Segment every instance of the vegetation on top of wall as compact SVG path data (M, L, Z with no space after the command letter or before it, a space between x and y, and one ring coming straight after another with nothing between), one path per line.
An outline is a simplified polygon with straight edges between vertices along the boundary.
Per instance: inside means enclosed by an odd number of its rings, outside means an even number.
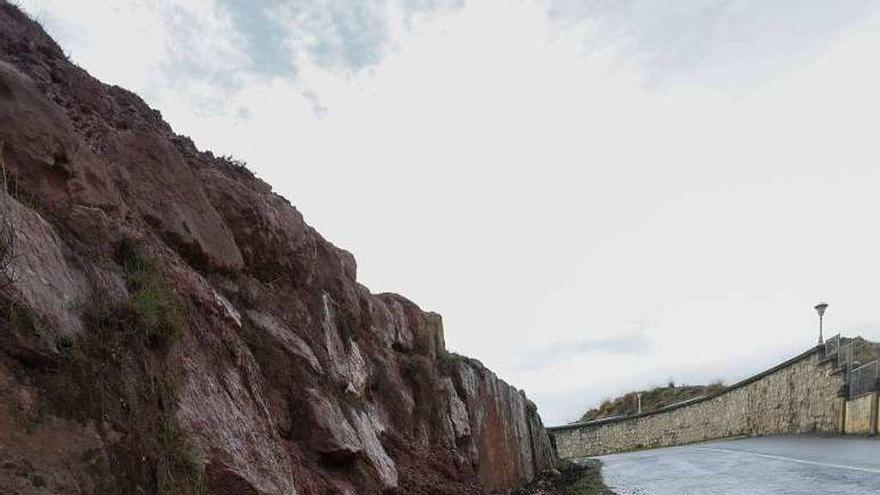
M858 336L850 340L852 341L853 347L853 360L863 364L880 358L880 343L876 343L863 338L863 337ZM851 339L844 338L842 342L846 342Z
M614 399L607 399L597 408L591 409L582 415L579 422L584 422L619 416L628 416L638 413L638 394L641 394L642 412L651 412L675 404L700 397L715 395L725 390L725 386L722 382L718 381L709 385L687 386L676 386L671 382L667 387L658 387L653 389L627 393Z

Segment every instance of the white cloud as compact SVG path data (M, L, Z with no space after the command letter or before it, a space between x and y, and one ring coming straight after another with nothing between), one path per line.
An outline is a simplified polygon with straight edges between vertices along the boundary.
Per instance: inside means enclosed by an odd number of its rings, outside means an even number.
M298 206L321 232L358 256L361 279L375 290L395 290L444 315L448 345L480 359L537 399L548 424L575 418L583 406L628 387L662 383L671 375L680 381L733 379L814 343L812 302L828 298L830 327L876 320L879 238L872 227L880 202L874 190L880 176L873 121L880 112L880 75L870 64L880 46L880 19L854 3L832 18L815 3L789 18L781 11L755 24L744 21L769 9L753 2L685 3L654 21L646 2L625 2L624 11L593 11L560 19L559 2L482 0L414 10L412 2L375 4L374 20L362 25L338 4L343 19L296 15L287 35L306 24L309 37L292 38L296 72L262 70L232 8L205 1L176 14L172 3L131 3L131 9L72 9L64 2L25 2L29 11L46 14L49 26L75 58L98 77L141 91L182 132L191 135L201 147L239 155ZM643 354L589 351L539 368L521 366L518 358L573 342L613 342L632 333L633 321L647 321ZM789 54L802 40L803 52Z
M877 10L877 4L871 0L842 0L834 2L819 0L691 0L669 3L645 0L548 0L548 9L553 20L564 26L588 25L596 35L584 38L587 49L611 43L620 48L628 58L636 59L644 70L647 83L654 84L697 82L732 91L739 91L765 82L815 57L816 53L836 41L841 33L867 15Z

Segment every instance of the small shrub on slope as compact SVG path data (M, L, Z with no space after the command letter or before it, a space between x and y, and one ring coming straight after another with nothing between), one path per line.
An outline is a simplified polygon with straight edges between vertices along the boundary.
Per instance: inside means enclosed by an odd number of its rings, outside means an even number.
M167 347L180 336L182 323L181 311L177 296L153 261L147 258L133 240L127 239L122 242L117 250L117 260L123 268L125 278L130 294L127 309L132 319L132 324L142 331L152 345L160 347Z

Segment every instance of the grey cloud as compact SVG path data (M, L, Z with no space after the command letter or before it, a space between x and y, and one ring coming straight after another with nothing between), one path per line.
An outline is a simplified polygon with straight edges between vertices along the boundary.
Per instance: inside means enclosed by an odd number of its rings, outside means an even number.
M279 4L278 0L219 0L229 10L236 27L246 41L246 48L250 58L252 70L260 74L283 76L296 76L297 73L293 57L291 57L285 45L288 36L288 32L284 25L274 14Z
M393 43L390 23L391 9L400 9L405 17L415 13L424 14L463 6L463 0L358 0L300 1L266 0L221 0L222 4L229 9L238 29L247 41L247 48L255 71L264 74L296 77L297 73L296 59L304 54L321 66L346 73L354 73L380 63Z
M170 73L183 74L190 78L205 81L215 86L226 87L234 84L234 80L229 76L236 73L247 59L238 39L205 39L207 34L219 36L223 35L230 36L229 32L218 32L206 33L200 28L205 25L196 12L175 6L171 6L164 9L163 15L169 31L170 37L168 47L171 58L167 63L166 69Z
M305 90L302 94L311 104L313 114L319 118L324 118L327 114L329 109L322 102L318 94L311 90Z
M348 1L338 0L329 2L315 3L298 3L285 8L287 22L293 23L290 27L293 35L293 49L306 50L319 65L332 68L355 71L377 64L381 60L389 42L389 29L387 12L388 4L383 0Z

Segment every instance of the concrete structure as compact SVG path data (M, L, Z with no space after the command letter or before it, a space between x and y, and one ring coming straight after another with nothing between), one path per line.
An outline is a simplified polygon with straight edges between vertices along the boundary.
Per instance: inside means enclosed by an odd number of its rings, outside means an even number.
M878 433L878 394L874 392L853 399L845 401L843 429L846 434L870 435Z
M550 428L561 458L582 458L640 449L672 446L730 437L813 432L840 433L845 431L845 375L836 365L837 359L825 359L825 346L818 346L777 366L734 385L719 394L637 415ZM871 409L876 429L876 398L869 408L859 398L850 409L853 418L849 424L862 428L865 407Z

